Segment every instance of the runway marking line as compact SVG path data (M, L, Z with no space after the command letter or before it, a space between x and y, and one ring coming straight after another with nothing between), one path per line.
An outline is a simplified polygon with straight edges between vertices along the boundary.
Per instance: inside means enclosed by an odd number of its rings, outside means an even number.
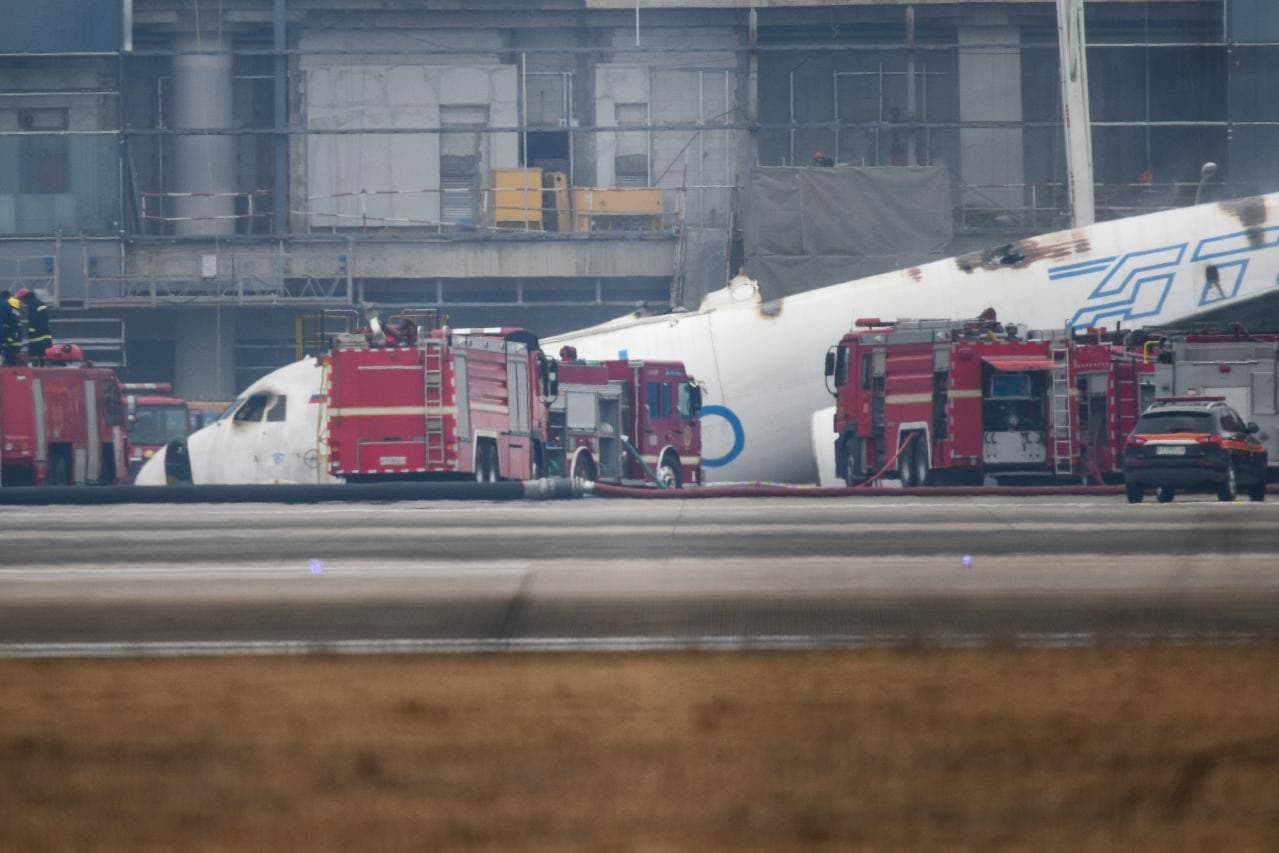
M565 652L742 651L750 650L787 651L887 648L919 645L942 648L980 647L995 644L1031 648L1081 648L1099 645L1241 645L1256 642L1258 634L1244 632L1195 634L1128 633L1120 636L1090 632L1060 632L1052 633L1019 633L1007 638L990 634L901 634L878 636L865 634L820 636L794 635L713 635L694 637L647 637L414 639L310 641L200 641L182 642L16 643L0 644L0 658L104 657L284 656L318 654L363 655L396 654L455 654L509 652L537 653Z

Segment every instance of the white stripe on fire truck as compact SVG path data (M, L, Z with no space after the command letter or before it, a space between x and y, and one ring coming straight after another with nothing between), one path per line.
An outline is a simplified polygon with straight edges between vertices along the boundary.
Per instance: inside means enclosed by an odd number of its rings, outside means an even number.
M501 414L509 414L509 407L505 405L482 403L472 403L470 407L473 410Z
M914 404L930 402L934 399L934 395L928 392L912 394L894 394L886 395L885 402L892 404ZM979 398L983 395L980 389L951 390L947 396L951 399L968 399Z
M701 463L701 456L686 456L680 455L679 460L682 465L697 465ZM659 462L659 458L655 455L641 455L643 462L655 464Z
M450 415L456 413L456 406L435 407L415 406L387 406L383 407L349 407L329 409L329 415L336 417L375 416L440 415Z

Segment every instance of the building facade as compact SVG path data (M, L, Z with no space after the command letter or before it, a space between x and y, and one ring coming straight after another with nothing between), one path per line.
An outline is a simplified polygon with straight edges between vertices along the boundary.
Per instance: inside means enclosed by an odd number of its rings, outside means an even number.
M695 302L753 256L741 222L757 168L945 169L947 185L932 203L951 219L947 254L1069 225L1054 2L702 0L135 0L11 2L9 31L0 35L0 286L41 288L57 307L57 330L136 381L171 381L190 399L227 400L256 377L296 357L298 318L373 302L387 309L437 308L456 326L518 323L545 334L588 325L642 306L657 311ZM1279 9L1265 0L1093 0L1085 8L1096 206L1100 218L1276 189L1279 109L1267 86L1279 71ZM1205 162L1218 165L1209 182L1201 182Z

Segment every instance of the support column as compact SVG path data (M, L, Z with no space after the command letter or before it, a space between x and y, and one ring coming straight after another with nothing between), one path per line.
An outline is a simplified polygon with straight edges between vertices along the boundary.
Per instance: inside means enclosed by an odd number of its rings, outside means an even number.
M1086 45L1084 27L1084 0L1057 0L1058 26L1061 70L1060 74L1062 105L1062 117L1065 139L1068 186L1074 227L1082 227L1092 224L1095 219L1093 168L1087 77Z
M1001 25L961 25L958 31L959 112L961 122L1022 122L1021 75L1021 50L1016 47L979 47L975 45L1019 45L1020 28ZM1002 128L965 128L961 130L961 177L964 184L974 188L964 190L964 204L969 207L999 210L1016 210L1023 207L1024 191L1019 185L1024 181L1023 133L1020 127Z
M288 56L278 52L273 59L273 103L274 127L278 134L274 140L274 148L273 233L281 236L288 233L289 138L286 132L288 127L287 79L288 71ZM286 0L273 0L273 50L282 51L287 48L286 13Z
M175 382L182 395L197 400L230 401L235 397L235 347L238 312L233 308L224 306L220 309L187 309L173 314L171 323L175 341Z
M177 55L173 57L173 127L184 129L226 129L232 126L233 79L229 37L203 32L198 40L194 34L175 37L175 49L179 51L212 50L221 52L216 55ZM174 138L174 190L180 193L232 193L235 189L234 138L229 135L179 135ZM178 221L174 226L178 234L189 236L214 236L235 234L234 198L228 194L176 198L172 207L177 217L189 217L192 221Z

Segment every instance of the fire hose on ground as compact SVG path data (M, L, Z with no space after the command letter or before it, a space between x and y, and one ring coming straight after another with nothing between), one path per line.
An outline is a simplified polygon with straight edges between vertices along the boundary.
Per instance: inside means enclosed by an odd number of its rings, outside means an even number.
M585 490L603 497L670 499L732 497L819 497L868 496L912 496L933 497L982 496L1119 495L1123 490L1121 486L1091 485L967 486L884 487L870 485L881 480L887 471L892 470L901 454L912 444L918 433L912 433L874 475L854 486L826 487L762 483L728 484L676 490L656 489L599 483L588 483Z

